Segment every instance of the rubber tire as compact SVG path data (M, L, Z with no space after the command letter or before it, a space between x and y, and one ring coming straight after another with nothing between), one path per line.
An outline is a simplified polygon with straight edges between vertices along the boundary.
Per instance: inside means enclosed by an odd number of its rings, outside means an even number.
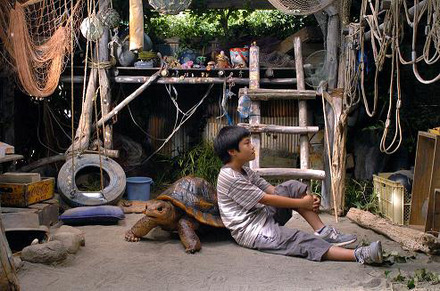
M92 206L110 204L116 204L124 193L126 185L126 176L124 171L120 165L113 160L105 156L101 156L101 163L99 155L95 154L84 154L75 158L74 161L75 165L74 170L75 170L74 177L76 178L78 172L87 167L96 167L99 169L102 163L102 168L107 174L109 178L109 184L102 190L103 196L107 199L99 198L93 198L85 196L78 189L74 180L73 188L76 194L73 198L70 194L72 189L72 159L68 158L58 173L57 185L59 193L66 202L72 207L83 206Z

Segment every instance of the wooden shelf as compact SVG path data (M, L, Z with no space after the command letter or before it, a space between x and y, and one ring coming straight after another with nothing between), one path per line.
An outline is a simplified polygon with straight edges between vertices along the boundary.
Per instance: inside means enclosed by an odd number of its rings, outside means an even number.
M25 158L21 155L13 154L10 155L7 155L3 157L0 157L0 163L8 162L17 160Z

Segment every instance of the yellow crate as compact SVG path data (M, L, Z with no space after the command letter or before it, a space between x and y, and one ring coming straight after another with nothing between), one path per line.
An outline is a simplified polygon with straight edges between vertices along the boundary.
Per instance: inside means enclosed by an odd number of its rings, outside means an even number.
M11 207L25 207L54 197L54 178L42 178L42 180L40 181L28 183L0 183L0 191L1 205Z
M389 218L392 222L397 224L404 225L408 225L409 223L411 202L411 193L407 193L403 185L397 182L392 181L387 179L392 173L380 173L379 176L373 175L374 194L378 196L379 209L385 217Z

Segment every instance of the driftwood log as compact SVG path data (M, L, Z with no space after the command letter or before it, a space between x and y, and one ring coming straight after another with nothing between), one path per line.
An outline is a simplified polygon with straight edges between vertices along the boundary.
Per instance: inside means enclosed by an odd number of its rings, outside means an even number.
M12 254L10 250L8 242L7 242L2 222L1 217L0 218L0 261L1 265L0 272L0 290L20 290L18 279L16 275L15 266L12 258Z
M401 244L403 248L413 251L423 252L429 254L440 254L440 240L434 236L415 229L394 224L388 220L380 217L369 212L354 208L351 208L346 216L354 222L363 227L371 229Z

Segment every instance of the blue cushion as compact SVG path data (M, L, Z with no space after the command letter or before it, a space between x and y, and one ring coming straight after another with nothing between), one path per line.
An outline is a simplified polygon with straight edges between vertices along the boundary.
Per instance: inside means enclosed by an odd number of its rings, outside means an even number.
M78 207L67 210L59 217L61 221L65 224L72 225L100 224L115 224L120 220L125 218L124 212L121 208L116 206L103 205L101 206L92 206Z

